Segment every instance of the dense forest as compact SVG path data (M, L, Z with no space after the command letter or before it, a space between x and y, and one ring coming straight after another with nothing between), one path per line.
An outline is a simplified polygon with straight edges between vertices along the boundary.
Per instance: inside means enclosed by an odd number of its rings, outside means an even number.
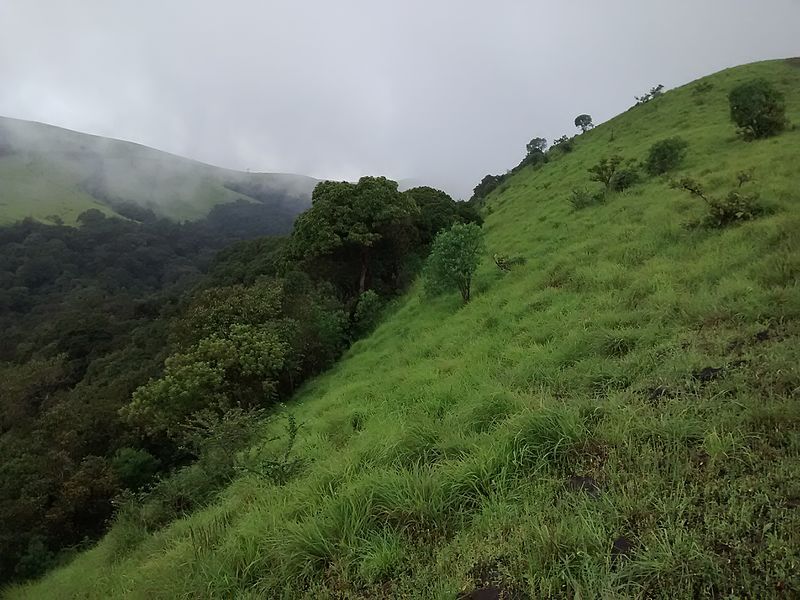
M250 421L242 417L288 399L304 380L331 365L350 343L370 330L388 301L405 289L418 271L437 232L455 223L482 222L474 208L424 186L399 193L396 182L367 176L356 183L322 182L314 191L312 208L298 218L290 237L278 237L265 205L243 202L218 205L201 221L175 224L138 207L115 207L126 219L110 218L93 209L81 214L78 228L26 220L0 229L0 324L5 335L0 351L0 456L0 582L36 576L102 534L117 509L132 511L134 506L157 506L156 527L206 501L233 476L230 455L245 439Z

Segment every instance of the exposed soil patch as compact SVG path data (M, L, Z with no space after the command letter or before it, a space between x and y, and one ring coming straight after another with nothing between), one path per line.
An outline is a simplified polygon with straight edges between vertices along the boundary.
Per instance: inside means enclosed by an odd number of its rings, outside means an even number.
M702 383L707 383L712 381L721 377L724 372L723 368L718 368L709 366L692 373L692 377Z
M501 570L505 560L501 558L494 561L480 562L473 566L469 573L475 587L472 591L463 593L458 596L458 600L529 600L530 596L525 591L522 585L509 579Z
M611 555L612 562L617 562L628 557L633 553L634 545L633 541L624 536L619 536L612 542Z
M756 343L762 343L770 339L771 335L769 330L765 329L756 333L753 338Z
M596 480L591 477L575 475L571 475L566 483L566 486L569 491L578 492L584 492L589 496L594 498L599 496L601 492L601 487Z

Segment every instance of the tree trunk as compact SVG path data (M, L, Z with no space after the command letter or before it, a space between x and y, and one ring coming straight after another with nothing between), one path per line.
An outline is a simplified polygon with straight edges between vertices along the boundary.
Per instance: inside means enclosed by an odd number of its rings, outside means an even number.
M359 283L359 295L363 294L366 290L366 285L368 269L368 252L365 248L361 253L361 269Z

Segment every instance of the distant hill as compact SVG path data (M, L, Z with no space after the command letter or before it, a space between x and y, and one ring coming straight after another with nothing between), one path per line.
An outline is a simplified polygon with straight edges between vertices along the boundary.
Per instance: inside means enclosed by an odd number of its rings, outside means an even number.
M288 230L294 217L310 205L310 197L317 180L306 176L276 173L247 173L216 167L133 143L81 133L40 123L0 117L0 224L13 222L28 217L43 221L73 223L81 212L94 207L106 213L128 216L131 207L150 209L157 216L179 221L203 218L216 205L240 201L274 204L274 219L287 222L279 228Z

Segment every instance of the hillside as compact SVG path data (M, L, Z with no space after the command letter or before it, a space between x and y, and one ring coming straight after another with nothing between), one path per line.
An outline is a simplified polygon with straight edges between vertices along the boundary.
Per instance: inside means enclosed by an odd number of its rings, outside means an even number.
M0 225L29 217L49 221L59 218L73 224L78 214L93 207L110 215L127 203L152 210L156 215L178 221L197 219L206 216L213 206L241 199L274 204L275 218L287 221L286 231L295 216L310 205L310 195L317 180L299 175L239 172L215 167L132 143L80 133L43 124L0 117Z
M37 583L8 590L8 598L454 598L664 597L796 597L800 592L800 286L800 127L762 141L742 142L729 119L727 94L736 83L764 76L786 94L788 120L800 124L800 64L796 60L759 63L726 70L634 108L577 138L572 152L558 155L540 168L522 168L488 197L485 228L488 253L477 274L473 300L464 307L456 294L430 299L415 285L371 336L356 343L332 370L306 384L285 410L300 422L291 477L281 486L244 470L213 504L158 530L146 518L121 519L98 545ZM642 160L653 143L678 134L689 143L686 158L676 173L702 180L708 194L723 195L737 186L736 174L749 169L767 212L756 220L717 229L693 225L706 213L702 202L654 177L578 212L568 202L573 188L593 187L586 170L607 155ZM278 457L286 445L283 419L267 422L259 454ZM502 273L491 259L493 253L524 256L526 263Z

